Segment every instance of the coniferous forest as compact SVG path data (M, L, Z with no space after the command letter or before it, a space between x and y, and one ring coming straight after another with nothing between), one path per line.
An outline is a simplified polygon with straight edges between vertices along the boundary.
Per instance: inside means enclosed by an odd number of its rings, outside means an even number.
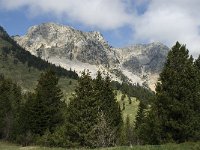
M41 69L45 68L46 71L41 74L34 91L24 92L20 86L16 83L2 74L0 77L0 139L20 144L24 146L31 145L40 145L52 147L59 147L76 148L84 147L89 148L122 146L152 144L179 143L200 141L200 57L195 60L190 55L185 45L182 45L177 42L172 48L168 54L167 59L156 86L156 92L150 92L149 89L134 85L123 83L112 82L109 75L104 76L99 70L95 79L92 78L89 71L84 71L79 78L74 72L68 72L62 68L54 66L37 58L37 63L34 63L33 58L27 59L23 55L29 56L28 52L23 52L19 46L14 43L15 47L7 48L2 48L5 55L12 53L18 60L34 67ZM139 100L139 104L136 118L134 122L130 122L130 115L123 119L122 112L125 108L121 108L119 103L116 99L116 95L115 91L121 90L123 94L120 100L124 100L125 95L129 95L129 103L131 103L131 97L135 97ZM68 76L77 79L78 81L70 101L66 101L64 94L58 83L60 76ZM19 52L11 51L17 47ZM40 65L38 64L45 64L45 66Z

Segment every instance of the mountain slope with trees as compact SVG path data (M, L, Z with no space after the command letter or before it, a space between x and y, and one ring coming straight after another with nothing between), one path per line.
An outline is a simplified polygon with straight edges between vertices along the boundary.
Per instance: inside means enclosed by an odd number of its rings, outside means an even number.
M95 78L97 70L108 72L111 76L112 80L127 82L143 85L149 86L151 89L155 89L155 84L157 81L158 76L162 69L165 62L166 58L169 48L163 44L158 42L147 44L138 44L130 46L123 48L113 48L106 40L100 32L93 31L89 32L84 32L65 25L49 22L51 23L44 23L30 27L25 35L21 36L14 36L13 39L21 46L32 54L43 59L48 61L54 64L60 65L65 68L71 68L79 73L88 68L91 72L91 76Z
M37 57L32 55L17 44L6 32L1 26L0 29L0 73L4 74L7 78L11 78L11 79L19 84L24 88L22 89L30 89L36 85L36 82L39 77L40 73L50 68L54 70L58 76L62 76L64 82L68 83L71 78L73 82L73 80L78 78L78 75L73 71L67 71L67 70L49 63Z

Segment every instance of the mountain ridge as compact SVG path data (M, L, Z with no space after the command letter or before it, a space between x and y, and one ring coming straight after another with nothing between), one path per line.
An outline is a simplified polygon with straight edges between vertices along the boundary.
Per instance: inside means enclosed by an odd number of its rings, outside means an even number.
M68 84L69 80L73 80L73 81L78 78L78 76L75 72L71 71L69 71L59 66L55 66L55 64L52 64L35 56L30 54L30 52L25 50L12 39L7 33L4 29L4 28L0 26L0 74L3 74L6 78L10 78L11 79L22 87L23 91L31 90L34 89L34 88L41 73L50 68L55 71L56 75L60 77L61 81L60 80L60 84L63 88L63 83L66 83L66 85Z
M34 55L46 60L54 64L59 65L67 69L71 68L79 73L84 69L88 69L94 74L99 70L104 71L112 76L113 80L124 82L124 81L136 84L141 84L147 85L153 89L153 85L157 82L158 74L160 73L165 61L169 48L163 44L158 42L149 44L139 44L131 46L124 48L114 48L106 41L101 33L96 31L89 32L85 32L75 29L71 27L54 23L44 23L29 28L28 32L23 36L17 36L13 37L16 42Z

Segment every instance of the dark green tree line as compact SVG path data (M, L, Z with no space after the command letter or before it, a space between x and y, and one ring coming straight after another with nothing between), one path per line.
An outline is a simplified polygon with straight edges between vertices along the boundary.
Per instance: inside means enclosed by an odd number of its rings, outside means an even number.
M9 140L15 137L16 135L17 127L19 127L19 113L22 103L22 98L21 89L18 85L14 83L10 80L9 79L5 79L3 75L1 75L0 78L0 138Z
M62 92L58 86L58 79L53 71L50 70L45 73L42 73L40 79L38 80L38 84L35 90L35 94L29 94L28 96L28 100L25 105L24 110L26 113L22 119L26 121L27 125L26 126L26 123L24 128L26 128L33 134L43 135L44 133L47 129L51 132L53 132L58 125L62 124L63 120L63 116L61 111L65 104L61 100L62 96Z
M156 97L151 104L151 108L146 117L143 117L144 121L144 126L140 126L141 134L143 134L140 139L141 139L146 143L153 144L157 144L169 142L179 142L199 140L200 138L199 126L200 126L199 114L200 88L199 72L197 68L199 60L196 60L196 67L193 60L193 58L189 56L189 52L186 48L185 45L181 45L177 42L168 55L167 60L159 79L156 89ZM138 122L139 126L140 124L139 120ZM145 134L147 138L145 138Z

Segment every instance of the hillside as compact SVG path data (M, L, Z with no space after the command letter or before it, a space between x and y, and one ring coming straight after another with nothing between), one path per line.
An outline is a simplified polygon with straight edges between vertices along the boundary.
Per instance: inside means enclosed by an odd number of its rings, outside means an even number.
M75 83L75 79L78 77L76 73L72 71L68 71L65 69L56 66L35 56L31 55L28 51L26 51L22 48L11 38L9 36L6 32L1 26L0 28L0 73L6 76L6 78L10 78L15 82L16 82L22 87L24 91L29 90L33 90L41 73L46 70L46 69L51 68L55 71L57 75L61 77L60 82L60 86L67 91L69 90L71 92L73 88L73 83ZM71 88L69 85L70 80L71 82L72 80Z
M33 91L41 73L48 68L52 68L56 71L58 76L60 76L59 85L63 91L64 96L68 101L71 96L71 93L73 93L77 82L77 74L72 71L68 71L62 68L49 63L48 62L30 54L30 53L22 48L11 38L9 36L3 28L0 28L0 73L5 75L5 77L11 79L22 87L23 91ZM136 86L127 85L123 86L117 82L113 84L114 89L118 91L117 94L117 99L120 103L122 109L123 105L123 102L119 100L121 100L122 91L128 95L130 95L132 100L132 104L129 104L128 97L126 97L124 101L126 106L125 110L123 110L123 118L127 118L125 117L129 114L133 123L136 114L138 102L135 98L140 99L147 99L151 93L146 89ZM142 92L144 94L138 94Z
M85 32L77 30L71 27L58 24L54 23L45 23L30 27L27 32L24 36L13 36L14 40L26 50L32 54L43 59L48 61L54 64L59 65L65 68L72 68L72 70L76 70L78 74L85 69L89 69L94 77L97 70L105 71L110 74L112 78L112 80L121 81L148 86L153 90L157 81L158 76L164 64L169 48L161 43L141 44L134 45L129 47L121 48L114 48L106 41L101 33L96 31L89 32Z

